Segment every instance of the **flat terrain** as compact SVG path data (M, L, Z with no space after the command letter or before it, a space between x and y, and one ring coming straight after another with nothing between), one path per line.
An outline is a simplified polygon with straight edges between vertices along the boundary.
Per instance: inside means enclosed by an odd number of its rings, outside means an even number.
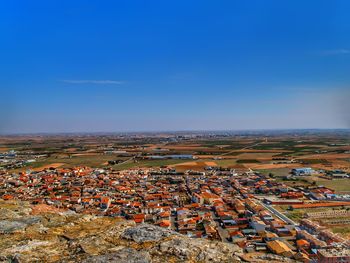
M286 176L292 168L301 167L311 167L315 169L332 170L339 169L350 173L350 133L346 131L329 131L325 132L270 133L219 135L209 135L205 133L179 135L175 134L149 134L143 135L139 134L123 135L116 134L102 135L52 135L48 136L42 135L4 136L0 137L0 152L13 150L24 159L36 159L36 162L25 165L19 169L39 169L51 167L72 167L76 166L109 167L117 170L141 167L161 167L168 166L180 170L203 170L208 167L241 168L251 169L278 176ZM342 181L317 180L313 178L310 183L314 181L318 184L333 187L338 191L349 191L346 182ZM177 155L180 154L189 154L195 156L196 160L167 159L155 160L146 159L150 155ZM109 165L108 161L115 161L120 164Z
M350 194L350 180L348 179L338 179L328 180L317 177L313 176L315 177L308 178L309 181L318 183L317 184L317 185L324 186L335 190L337 194L338 193L346 193Z
M168 168L172 171L161 170L167 177L175 171L179 174L170 176L186 181L193 179L201 187L203 176L191 176L191 171L207 171L209 190L216 180L221 180L223 191L232 179L230 170L235 170L239 175L234 183L239 182L243 190L253 193L255 197L268 195L281 198L280 192L284 189L302 192L306 196L299 198L309 206L292 207L288 205L274 206L281 217L288 217L295 222L302 220L308 212L329 211L340 209L350 209L349 203L343 203L330 207L329 203L335 204L335 199L326 204L315 204L316 200L305 197L311 195L312 191L322 191L317 186L327 187L339 194L350 194L350 178L332 179L331 174L337 172L350 173L350 131L294 132L267 132L238 134L216 133L123 134L89 135L42 135L0 136L0 174L7 176L16 172L30 170L39 171L52 168L65 168L80 167L77 173L72 174L73 181L87 170L91 172L94 179L99 171L81 168L81 167L102 168L108 170L107 174L116 175L127 178L134 183L133 189L139 185L148 185L161 182L163 174L158 175L148 184L141 184L138 177L130 178L136 174L128 171L118 172L123 170L145 168ZM350 227L346 220L342 223L336 218L328 220L317 219L321 224L346 238L350 238ZM291 176L291 169L301 167L312 167L316 172L309 176ZM56 212L44 205L37 205L32 214ZM101 180L98 175L99 183L104 183L106 188L111 186L109 180ZM87 212L96 211L101 212L97 203L95 207L88 208ZM191 197L181 194L180 201L191 200ZM267 175L262 178L252 170ZM33 172L38 178L42 178L42 174ZM11 194L5 193L6 199L11 199ZM346 200L346 195L337 197ZM7 185L12 188L12 180ZM184 184L182 189L190 188ZM149 175L149 171L141 171ZM21 180L26 181L21 175Z

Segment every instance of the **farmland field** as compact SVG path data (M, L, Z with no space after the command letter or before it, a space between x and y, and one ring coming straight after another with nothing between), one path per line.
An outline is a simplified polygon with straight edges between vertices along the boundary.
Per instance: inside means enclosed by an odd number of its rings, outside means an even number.
M259 135L239 135L207 137L203 136L185 138L173 140L168 140L167 134L143 136L135 135L130 137L122 135L113 135L65 136L61 135L51 136L30 136L2 137L0 141L0 148L1 152L13 150L26 155L29 149L33 154L41 156L35 162L17 169L22 169L46 167L52 164L60 164L60 167L86 166L99 167L108 167L119 170L134 167L151 167L170 166L178 170L193 169L203 170L207 166L230 168L243 167L266 173L271 173L277 176L287 176L292 168L305 167L328 170L339 169L350 172L350 143L348 135L335 135L331 133L319 134L301 134L297 136L286 133L287 134ZM146 160L147 155L165 155L190 154L196 157L196 160ZM346 181L339 181L317 180L317 184L333 187L338 191L347 191ZM109 166L107 162L115 160L122 162L131 158L134 159L125 163ZM113 151L125 153L125 155L113 154ZM295 182L285 182L295 186ZM112 152L112 154L105 154L105 152ZM296 183L304 183L300 181Z
M316 185L324 186L335 190L337 194L338 193L350 193L350 179L335 179L331 180L319 179L315 179L317 180L312 180L314 181L318 184Z
M136 162L135 162L132 160L126 162L122 164L118 164L111 166L116 170L121 170L135 168L142 168L140 167L146 168L157 167L168 166L186 162L187 161L182 160L178 160L166 159L164 160L143 160Z

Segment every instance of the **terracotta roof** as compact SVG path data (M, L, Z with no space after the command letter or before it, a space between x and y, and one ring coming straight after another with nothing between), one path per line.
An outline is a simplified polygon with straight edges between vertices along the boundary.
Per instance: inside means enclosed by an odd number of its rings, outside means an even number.
M136 214L132 216L134 220L135 219L144 219L145 218L145 214Z
M304 239L300 239L296 241L296 243L298 247L308 246L311 244L309 242Z
M170 225L170 221L168 220L161 220L163 221L159 222L159 226L164 227L169 227Z
M283 253L291 251L291 249L283 242L279 240L273 240L275 241L271 241L267 242L267 245L274 253L279 254L283 254Z

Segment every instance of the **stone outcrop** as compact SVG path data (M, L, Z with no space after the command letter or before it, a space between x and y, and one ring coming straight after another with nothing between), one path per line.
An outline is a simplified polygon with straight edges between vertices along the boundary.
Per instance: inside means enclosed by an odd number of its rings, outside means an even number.
M105 255L95 256L89 257L85 260L82 261L85 263L97 263L114 262L135 263L149 263L151 262L151 258L148 252L142 251L138 251L132 248L122 248L116 252L108 253Z
M163 239L170 236L179 235L175 232L170 230L164 229L162 229L153 225L143 224L136 227L134 227L127 229L123 232L122 237L129 240L132 240L138 243L151 242L155 242Z
M15 202L4 202L0 200L0 262L78 262L95 263L104 262L137 263L192 262L240 262L244 259L244 255L239 247L233 244L211 241L203 239L192 239L170 230L147 224L137 225L133 222L115 218L62 212L38 213L32 214L30 207L26 204L19 204ZM271 257L268 262L279 262L280 258L275 260Z

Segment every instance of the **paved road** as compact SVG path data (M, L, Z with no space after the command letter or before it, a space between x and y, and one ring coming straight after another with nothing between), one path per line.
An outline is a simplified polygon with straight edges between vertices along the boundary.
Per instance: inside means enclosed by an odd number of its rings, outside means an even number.
M122 162L116 164L113 166L116 166L124 164L134 159L136 156L134 156Z
M294 226L298 226L298 224L276 209L275 208L260 201L257 201L269 211L277 217L283 221L289 224L293 224Z
M252 147L254 147L259 145L264 142L260 142L258 143L254 143L256 144L246 146L240 149L236 149L219 155L217 157L228 155L231 153L236 152L240 150L244 150Z

